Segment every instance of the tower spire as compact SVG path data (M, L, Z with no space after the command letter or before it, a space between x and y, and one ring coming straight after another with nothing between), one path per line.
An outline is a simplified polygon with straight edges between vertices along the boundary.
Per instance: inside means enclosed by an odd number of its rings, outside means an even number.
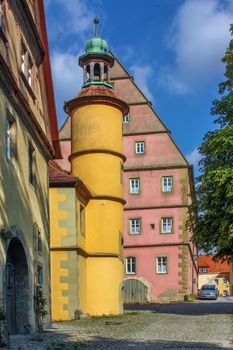
M99 19L96 15L94 19L95 29L95 37L96 37L100 36L98 34L98 29Z

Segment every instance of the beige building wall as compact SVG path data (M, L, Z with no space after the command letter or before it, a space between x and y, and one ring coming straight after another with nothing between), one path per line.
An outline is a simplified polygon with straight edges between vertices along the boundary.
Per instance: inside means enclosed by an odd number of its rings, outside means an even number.
M46 323L50 322L49 243L48 181L48 160L52 158L53 150L51 144L43 74L42 65L44 53L39 33L40 29L38 21L34 22L38 16L22 2L8 1L4 0L2 6L4 16L0 26L0 170L0 307L6 312L8 325L12 333L24 333L26 329L35 330L34 298L35 287L38 283L43 289L48 302L47 308L48 312ZM22 65L22 49L25 49L24 62L24 69ZM6 134L10 135L10 144ZM12 294L17 295L13 301Z

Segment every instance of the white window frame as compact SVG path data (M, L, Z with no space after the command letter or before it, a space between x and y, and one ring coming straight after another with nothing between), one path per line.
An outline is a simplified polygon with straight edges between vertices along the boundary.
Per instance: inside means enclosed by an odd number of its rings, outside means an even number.
M26 57L27 51L26 47L23 42L22 40L21 43L21 50L20 55L21 59L20 66L21 70L25 75L26 71Z
M129 231L131 235L136 235L140 234L141 228L141 219L139 218L135 218L133 219L129 219Z
M166 256L158 256L160 257L156 257L156 273L159 274L167 274L168 272L168 260Z
M129 122L129 117L130 119L129 113L123 116L123 124L128 124Z
M208 268L206 267L200 267L199 269L199 273L208 273Z
M161 220L161 232L164 233L172 233L173 227L173 218L171 217L163 217Z
M171 176L163 176L162 179L162 191L165 192L171 192L173 188L173 177Z
M33 68L33 64L31 59L29 55L28 57L28 82L31 88L32 86L32 75L33 71L32 73Z
M16 126L16 122L14 118L11 114L9 110L7 110L6 123L6 156L9 161L13 162L15 161L17 149L16 148L16 136L17 138L16 132L17 134Z
M145 142L143 141L135 141L135 153L138 154L144 154L145 152Z
M140 178L131 178L130 181L130 192L131 194L135 194L136 192L136 194L140 192Z
M136 274L136 257L130 256L125 258L125 270L127 275L132 275Z

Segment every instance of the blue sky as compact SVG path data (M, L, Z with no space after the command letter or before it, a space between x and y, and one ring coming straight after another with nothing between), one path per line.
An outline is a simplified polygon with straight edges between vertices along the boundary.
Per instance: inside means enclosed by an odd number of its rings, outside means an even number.
M212 101L218 97L218 83L223 80L224 66L220 61L230 40L229 26L233 19L233 0L227 0L55 0L45 0L45 6L55 93L58 119L61 126L66 117L63 111L64 101L73 98L81 87L82 83L82 72L78 65L78 56L84 52L85 40L93 36L93 19L96 14L100 17L100 36L108 41L109 47L127 69L134 77L137 84L152 102L155 110L163 121L172 132L173 137L185 156L196 166L199 158L197 148L200 144L205 133L213 127L213 118L210 114Z

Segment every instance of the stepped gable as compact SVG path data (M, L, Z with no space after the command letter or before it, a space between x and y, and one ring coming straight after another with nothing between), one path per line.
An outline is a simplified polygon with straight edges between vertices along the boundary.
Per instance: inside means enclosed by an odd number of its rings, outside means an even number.
M188 165L188 162L173 139L169 131L152 107L151 103L144 95L135 83L132 76L128 73L115 56L111 53L114 57L115 61L114 65L111 69L111 82L113 82L115 86L115 93L116 97L123 100L130 105L130 122L127 124L123 124L123 135L126 136L158 133L157 141L161 144L161 151L168 153L173 154L173 161L166 165L179 164L184 165ZM71 139L71 119L68 117L59 131L59 136L61 141L66 141ZM166 145L167 138L169 138L170 147L168 152ZM174 157L175 152L177 157ZM94 91L94 89L88 92Z
M113 68L111 68L111 78L115 85L115 90L117 97L123 99L126 103L130 105L130 124L124 124L124 134L136 132L140 130L141 133L145 133L159 131L168 131L166 127L153 109L150 101L146 97L136 84L133 78L124 68L115 56L115 63ZM137 117L136 121L133 117Z
M56 161L52 160L50 161L49 162L49 179L50 187L56 187L60 186L67 187L71 187L75 185L78 181L78 178L73 176L68 172L64 170L58 165Z

